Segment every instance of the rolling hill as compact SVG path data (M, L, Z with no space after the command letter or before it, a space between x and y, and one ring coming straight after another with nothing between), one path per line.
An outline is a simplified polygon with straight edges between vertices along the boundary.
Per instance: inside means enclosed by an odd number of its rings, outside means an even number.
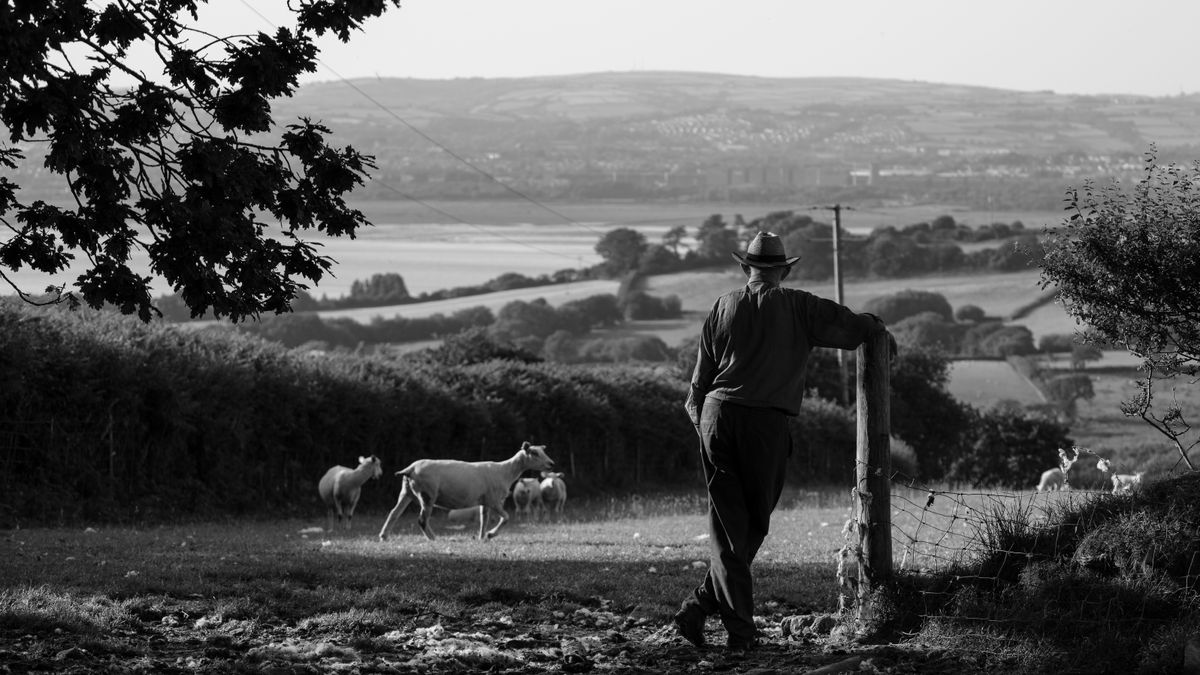
M677 197L758 196L850 187L881 198L919 200L924 195L984 185L992 202L1030 200L1029 184L1051 186L1042 200L1060 201L1063 183L1087 176L1135 176L1142 156L1153 144L1164 161L1186 160L1200 152L1200 95L1168 97L1064 95L912 81L851 78L771 78L679 72L615 72L551 77L440 80L376 79L309 84L276 108L281 119L306 114L327 121L344 139L377 154L381 175L416 192L450 196L503 194L501 183L544 196ZM1008 195L1003 184L1020 183L1017 197Z
M498 79L364 79L307 84L273 108L281 126L304 115L332 128L336 143L349 144L376 157L375 179L356 193L356 199L486 199L527 197L557 202L599 199L694 201L837 200L881 204L949 203L988 209L1052 209L1060 207L1064 189L1087 178L1136 178L1144 155L1153 145L1162 161L1188 161L1200 155L1200 94L1160 97L1125 95L1083 96L898 80L851 78L772 78L684 72L612 72L573 75ZM41 197L61 196L61 181L41 170L40 148L32 146L16 181Z

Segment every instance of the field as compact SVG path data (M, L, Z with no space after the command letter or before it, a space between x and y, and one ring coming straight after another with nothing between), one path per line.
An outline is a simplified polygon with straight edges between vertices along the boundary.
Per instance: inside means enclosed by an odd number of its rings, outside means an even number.
M1024 405L1045 403L1045 398L1034 384L1014 370L1007 361L986 360L972 360L951 362L949 391L956 399L977 407L985 408L1000 400L1012 400Z
M137 528L11 530L3 534L4 555L0 560L0 664L14 672L475 672L525 673L555 671L677 672L761 666L791 671L810 669L848 656L811 641L783 637L779 623L786 616L835 611L838 597L835 562L849 508L847 492L788 492L773 521L773 531L756 560L756 610L770 644L752 655L733 657L718 649L697 652L669 629L670 614L703 576L708 547L701 492L570 504L561 521L512 521L490 542L475 541L472 527L435 520L439 540L421 538L411 512L404 517L387 543L374 539L384 514L360 514L352 533L323 534L314 495L314 517L307 521L234 522ZM963 672L931 661L928 655L893 649L873 655L880 662L925 663L925 672ZM723 632L714 619L708 625L709 642L723 643Z

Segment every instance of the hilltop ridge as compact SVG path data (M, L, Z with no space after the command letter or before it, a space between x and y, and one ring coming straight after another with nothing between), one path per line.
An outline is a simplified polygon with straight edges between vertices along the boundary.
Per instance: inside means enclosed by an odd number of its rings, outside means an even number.
M379 157L381 179L422 196L457 198L501 195L500 182L541 198L667 198L732 199L785 197L850 188L882 200L991 199L993 206L1058 207L1065 183L1085 177L1132 176L1140 170L1142 157L1153 144L1162 160L1185 160L1200 153L1200 95L1153 97L1130 95L1085 96L900 80L840 77L786 78L655 71L598 73L520 78L430 80L383 78L307 84L275 110L282 119L304 114L324 121L355 146L368 148Z
M712 73L641 71L515 78L465 78L451 79L367 78L306 84L291 98L275 102L274 115L279 126L304 116L330 126L337 141L376 156L375 180L356 193L356 199L496 199L520 195L548 201L611 199L694 201L810 201L836 199L879 204L951 203L989 209L1060 209L1064 190L1089 178L1136 179L1147 151L1154 146L1160 161L1188 161L1200 156L1200 94L1160 97L1133 95L1091 96L902 80L842 77L772 78ZM31 156L17 180L23 185L51 186L54 179L40 171L41 157Z

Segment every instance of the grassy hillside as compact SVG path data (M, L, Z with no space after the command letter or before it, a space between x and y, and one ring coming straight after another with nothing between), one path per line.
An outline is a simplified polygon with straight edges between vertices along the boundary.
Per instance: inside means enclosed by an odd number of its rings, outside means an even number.
M1017 152L1052 153L1066 149L1103 154L1143 150L1148 140L1157 140L1163 149L1194 144L1200 133L1195 111L1200 105L1200 96L1155 98L1138 96L1080 96L901 80L858 78L769 78L703 73L667 72L618 72L521 78L422 80L395 78L364 79L353 82L371 101L341 81L306 85L278 109L286 116L303 110L337 124L386 122L389 115L371 102L376 101L412 123L425 126L436 120L469 120L494 124L527 120L582 122L632 118L667 119L701 115L716 110L747 110L806 119L843 115L859 133L884 136L883 128L907 129L907 135L950 147L966 145L1008 147Z

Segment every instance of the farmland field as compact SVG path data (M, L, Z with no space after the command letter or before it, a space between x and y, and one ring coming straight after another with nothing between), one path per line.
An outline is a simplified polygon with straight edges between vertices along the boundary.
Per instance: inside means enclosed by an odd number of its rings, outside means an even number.
M1045 399L1035 385L1015 370L1006 360L964 360L951 362L949 391L956 399L980 408L985 408L1000 400L1011 400L1023 405L1044 403Z

